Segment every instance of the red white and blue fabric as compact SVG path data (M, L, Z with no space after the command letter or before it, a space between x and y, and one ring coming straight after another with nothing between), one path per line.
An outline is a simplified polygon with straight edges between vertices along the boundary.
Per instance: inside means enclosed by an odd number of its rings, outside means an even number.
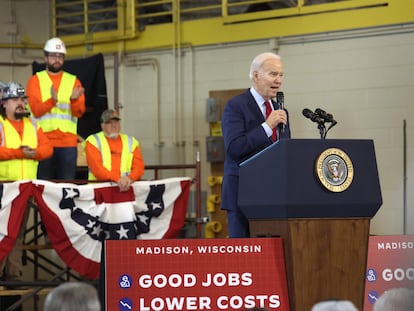
M53 247L66 264L83 276L94 279L98 277L101 257L102 244L104 240L176 238L184 224L188 201L191 178L170 178L153 181L141 181L133 183L129 191L120 192L115 184L107 183L80 185L68 183L56 183L40 180L32 181L32 193L38 206L41 217ZM14 216L17 231L10 237L6 231L3 238L14 240L24 213ZM26 201L21 200L19 196L15 196L11 205L26 206ZM9 250L10 243L6 243L4 251ZM19 204L14 204L14 200L19 200ZM3 216L0 222L5 222Z
M12 249L15 243L22 221L25 212L26 206L31 194L32 186L30 181L26 181L24 182L17 182L0 184L0 261L3 260Z

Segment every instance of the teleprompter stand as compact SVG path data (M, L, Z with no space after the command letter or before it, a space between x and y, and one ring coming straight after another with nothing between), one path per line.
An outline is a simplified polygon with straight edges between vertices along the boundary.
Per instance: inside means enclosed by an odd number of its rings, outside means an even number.
M318 301L331 299L349 299L362 311L364 298L364 286L369 234L370 221L382 204L382 200L373 142L369 140L315 140L299 139L297 140L281 140L241 164L239 187L239 205L249 220L251 237L279 237L283 238L287 279L288 280L290 309L296 311L307 311ZM319 160L326 150L336 150L344 153L349 157L352 167L353 179L346 188L333 191L322 183L317 172Z

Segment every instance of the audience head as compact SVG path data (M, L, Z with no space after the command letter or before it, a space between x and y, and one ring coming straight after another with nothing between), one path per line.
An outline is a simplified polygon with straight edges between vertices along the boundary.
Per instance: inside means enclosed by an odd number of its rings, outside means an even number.
M394 288L384 292L380 297L375 303L373 309L375 311L410 311L414 310L414 290L405 288Z
M44 311L100 311L100 304L98 294L96 288L91 285L87 283L79 282L68 282L60 285L51 291L46 297L44 305Z
M327 301L322 301L316 304L312 307L311 311L358 311L358 310L352 302L347 300L329 300Z
M106 137L114 139L117 138L120 132L120 120L121 120L117 112L111 109L104 111L101 116L101 127L103 132Z

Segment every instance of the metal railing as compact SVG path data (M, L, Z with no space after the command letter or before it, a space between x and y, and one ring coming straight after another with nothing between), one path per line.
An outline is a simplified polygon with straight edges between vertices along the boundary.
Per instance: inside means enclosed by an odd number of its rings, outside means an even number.
M93 34L112 31L122 34L132 33L148 25L178 22L219 17L226 18L238 16L234 21L245 21L255 17L248 17L250 13L270 11L275 12L281 16L308 14L304 9L314 5L316 9L311 12L332 10L332 7L324 8L321 4L335 5L336 9L340 8L349 9L360 5L360 0L241 0L203 0L199 1L185 0L120 0L116 1L96 0L79 0L75 1L61 0L53 0L53 23L55 35L64 36L84 34L93 37Z

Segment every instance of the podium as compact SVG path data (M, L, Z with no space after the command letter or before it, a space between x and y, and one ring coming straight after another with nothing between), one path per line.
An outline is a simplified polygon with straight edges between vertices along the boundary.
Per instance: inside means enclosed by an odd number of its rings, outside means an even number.
M351 300L359 310L363 310L365 276L369 234L370 221L382 204L382 200L373 140L332 140L294 139L281 140L248 159L240 165L239 188L239 206L249 220L251 237L279 237L283 239L286 273L288 282L290 310L299 311L308 311L316 303L323 300L338 299ZM325 180L325 175L332 177L332 185Z

